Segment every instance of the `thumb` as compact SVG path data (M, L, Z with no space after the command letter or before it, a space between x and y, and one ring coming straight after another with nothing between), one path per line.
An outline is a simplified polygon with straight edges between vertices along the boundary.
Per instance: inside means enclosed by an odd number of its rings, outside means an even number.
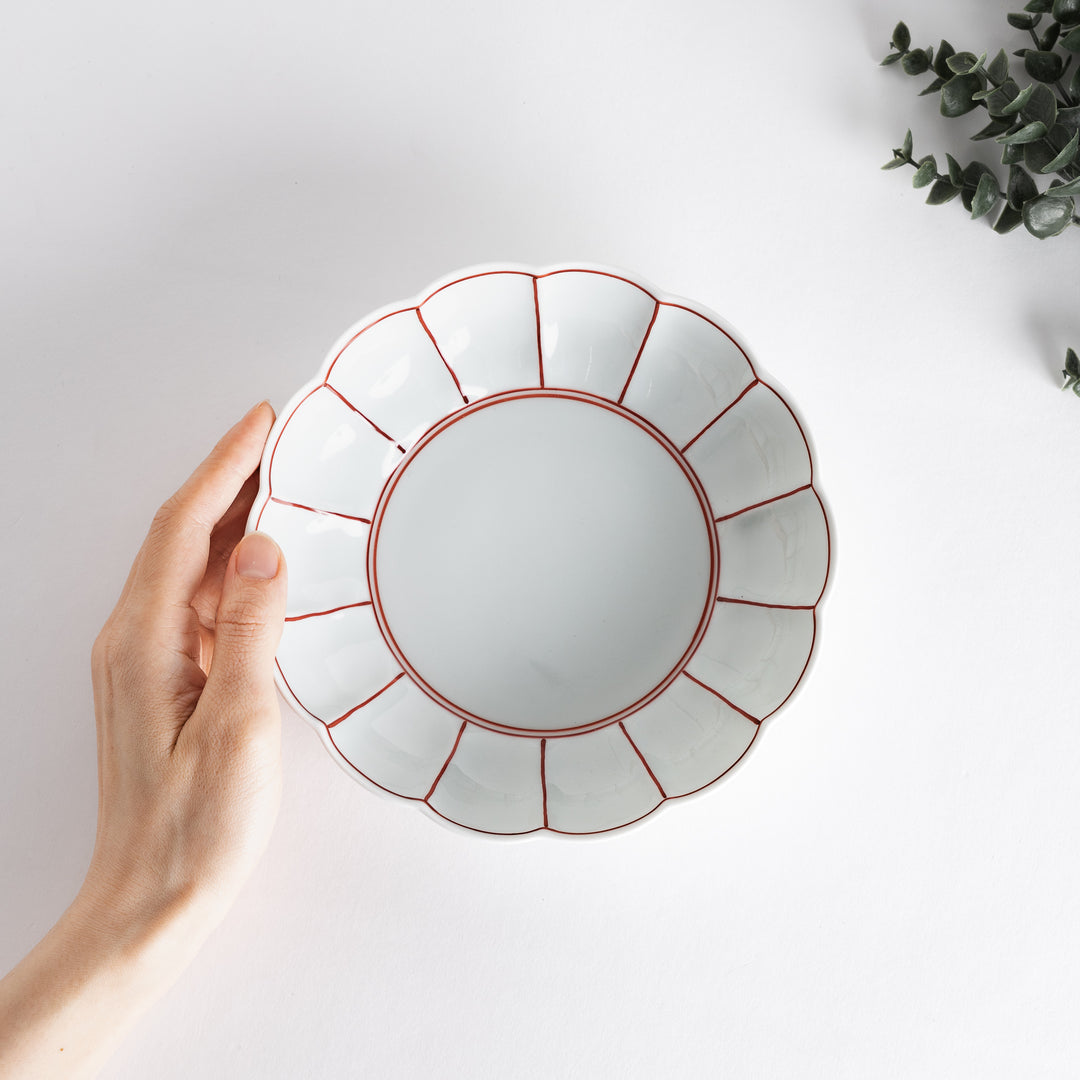
M287 577L284 557L275 542L264 533L255 532L244 536L234 551L226 571L215 624L215 640L211 666L200 703L218 713L233 713L239 720L251 722L268 715L277 716L277 705L274 681L274 658L281 636L286 607Z

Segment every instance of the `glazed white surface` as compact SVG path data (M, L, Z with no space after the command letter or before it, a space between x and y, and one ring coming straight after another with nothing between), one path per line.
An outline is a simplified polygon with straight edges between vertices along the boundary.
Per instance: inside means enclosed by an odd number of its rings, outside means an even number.
M1080 1055L1075 777L1080 760L1075 688L1080 401L1055 390L1066 344L1080 344L1075 298L1076 238L997 237L954 205L929 209L903 173L877 170L911 125L919 153L993 154L959 137L978 122L945 121L902 73L876 66L898 17L923 45L946 38L978 53L1005 40L1005 3L801 4L465 4L384 6L195 4L172 14L118 0L104 5L44 4L11 12L0 44L6 163L0 172L5 393L0 401L8 707L0 747L0 963L11 965L55 919L77 889L92 846L97 784L87 656L155 509L234 419L263 396L280 408L354 319L455 267L505 258L537 266L576 258L629 268L728 317L809 421L838 549L816 663L802 692L723 787L607 841L495 844L455 833L351 783L297 716L284 715L285 801L270 851L228 922L103 1074L110 1080L155 1076L520 1078L693 1075L848 1078L1070 1076ZM445 760L448 748L429 715L411 709L415 753ZM674 742L661 782L691 791L698 781ZM735 752L740 731L718 718L717 756ZM341 557L356 536L322 538Z

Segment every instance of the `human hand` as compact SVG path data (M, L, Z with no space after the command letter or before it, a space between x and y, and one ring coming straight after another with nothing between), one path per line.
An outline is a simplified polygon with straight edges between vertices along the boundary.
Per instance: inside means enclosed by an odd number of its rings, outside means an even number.
M94 644L91 661L98 738L99 800L97 837L83 888L55 928L0 985L0 1077L93 1075L139 1012L171 984L228 908L268 843L280 796L280 718L273 676L275 654L285 614L286 570L279 548L264 534L242 535L258 485L255 473L274 415L264 402L231 429L182 488L159 509L115 608Z

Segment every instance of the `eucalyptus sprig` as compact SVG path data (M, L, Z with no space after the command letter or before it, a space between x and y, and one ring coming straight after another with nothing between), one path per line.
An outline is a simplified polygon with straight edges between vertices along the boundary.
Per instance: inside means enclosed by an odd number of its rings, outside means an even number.
M974 218L985 216L1003 200L1005 204L994 223L995 232L1007 233L1021 224L1039 240L1058 235L1071 225L1080 225L1074 198L1080 194L1080 63L1074 63L1080 50L1080 0L1030 0L1023 12L1007 15L1011 26L1028 31L1035 47L1016 50L1030 79L1023 87L1011 74L1009 57L1003 48L988 62L986 53L958 52L944 39L937 48L913 48L909 29L902 21L895 27L884 65L899 64L912 77L933 71L935 78L920 94L939 93L941 115L957 118L982 107L990 122L970 137L974 142L994 138L1002 147L1002 163L1010 168L1007 188L1002 191L993 170L976 161L962 168L950 155L948 174L938 174L933 157L912 158L910 132L884 169L910 165L917 169L912 181L916 187L932 185L927 202L934 206L958 197ZM1052 19L1041 36L1035 31L1047 13ZM1049 176L1049 186L1040 191L1035 176Z
M1004 191L994 170L977 160L963 166L950 154L946 154L947 171L940 172L934 155L915 158L911 130L883 168L913 167L913 187L929 187L927 203L938 206L958 197L973 219L984 217L1003 203L992 228L1001 235L1023 225L1030 234L1041 240L1064 233L1072 225L1080 225L1075 199L1080 193L1080 40L1080 0L1029 0L1022 12L1008 14L1007 21L1015 29L1027 32L1033 44L1013 51L1023 62L1024 76L1014 79L1008 54L1002 47L988 63L988 52L958 51L943 38L938 47L912 48L911 32L904 22L897 23L883 65L899 64L910 77L931 73L935 76L919 95L940 94L940 114L953 119L983 108L989 121L970 138L974 141L993 139L1002 146L1001 161L1009 170ZM1080 363L1071 347L1066 354L1063 389L1071 389L1080 397ZM1049 177L1047 186L1040 189L1036 177Z

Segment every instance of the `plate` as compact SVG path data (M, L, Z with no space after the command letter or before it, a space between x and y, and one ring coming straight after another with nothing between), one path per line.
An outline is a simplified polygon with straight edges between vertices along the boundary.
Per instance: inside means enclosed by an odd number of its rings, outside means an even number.
M316 376L283 408L268 440L249 526L272 535L284 551L289 571L288 612L277 661L280 692L316 728L333 756L358 781L423 807L441 820L488 835L595 834L623 828L668 802L710 786L741 761L766 721L787 703L805 675L817 636L817 611L830 571L830 533L803 424L723 320L699 304L668 296L629 273L586 264L539 269L501 264L458 271L407 301L380 309L351 327L335 344Z

